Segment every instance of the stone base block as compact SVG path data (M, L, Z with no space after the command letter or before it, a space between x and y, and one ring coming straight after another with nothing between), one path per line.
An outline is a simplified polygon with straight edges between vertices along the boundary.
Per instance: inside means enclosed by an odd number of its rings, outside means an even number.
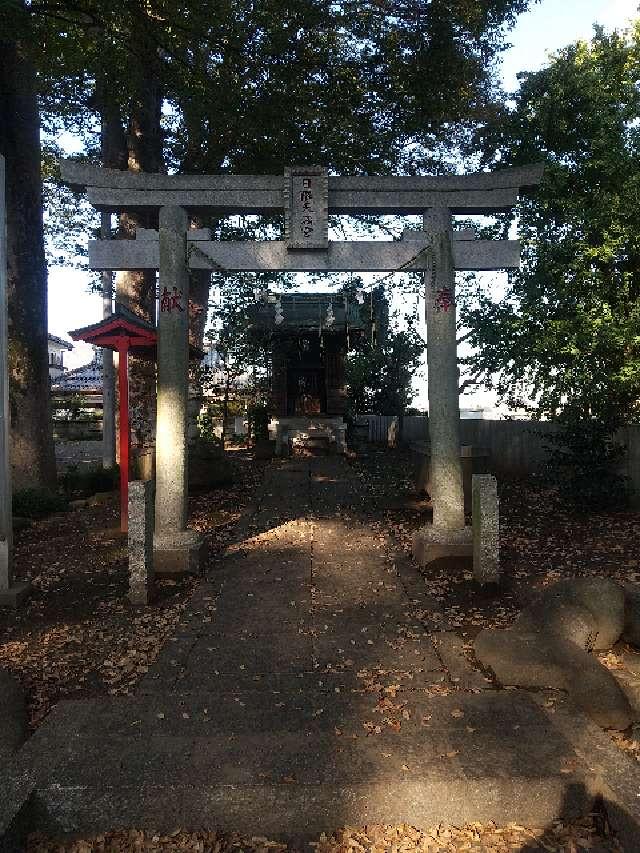
M32 585L30 581L19 583L7 588L0 588L0 607L9 607L16 608L22 605L30 593Z
M138 606L145 606L152 603L156 596L155 582L151 582L147 586L137 587L130 587L128 593L128 598L131 604Z
M171 534L155 533L154 538L154 565L155 575L163 577L187 574L200 574L202 567L204 553L204 542L198 533L192 529Z
M418 530L413 539L413 557L419 565L424 566L438 560L448 558L453 559L458 558L472 560L473 552L472 527L467 527L453 530L434 527L429 525Z

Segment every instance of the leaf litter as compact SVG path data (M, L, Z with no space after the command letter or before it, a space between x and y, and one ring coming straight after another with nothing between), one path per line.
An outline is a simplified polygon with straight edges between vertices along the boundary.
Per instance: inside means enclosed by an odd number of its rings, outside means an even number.
M193 851L197 853L292 853L302 851L309 853L461 853L465 851L476 853L572 853L623 853L623 849L611 835L601 815L595 814L574 822L555 821L545 830L534 830L512 823L505 825L473 823L460 827L441 825L425 829L419 829L408 824L343 827L328 835L323 833L316 841L290 846L286 843L271 840L259 835L250 836L212 831L191 832L179 830L166 834L137 830L125 830L74 840L50 839L36 833L29 838L25 853L143 853L147 851Z

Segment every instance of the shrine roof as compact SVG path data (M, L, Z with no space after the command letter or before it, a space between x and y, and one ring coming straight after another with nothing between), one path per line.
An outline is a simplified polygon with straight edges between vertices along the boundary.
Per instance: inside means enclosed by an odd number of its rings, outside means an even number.
M283 320L279 325L275 325L275 303L260 300L250 311L253 327L257 329L266 329L278 333L291 333L291 331L312 329L317 330L321 326L325 332L343 332L347 323L351 331L358 329L364 330L368 324L364 318L368 310L368 302L361 306L351 295L345 305L345 295L326 293L298 293L272 294L279 297L282 307ZM329 326L326 321L329 304L335 317L333 324Z
M118 347L117 338L128 338L130 342L130 352L143 358L152 359L156 358L157 330L153 325L139 317L122 305L116 305L116 309L112 314L96 323L68 332L73 340L82 340L115 351ZM202 360L205 354L203 350L189 343L189 357L191 361Z
M93 339L102 332L111 331L116 328L133 335L139 334L143 337L155 338L155 329L149 322L144 320L122 305L116 304L116 308L110 316L102 319L96 323L69 332L70 336L75 340Z

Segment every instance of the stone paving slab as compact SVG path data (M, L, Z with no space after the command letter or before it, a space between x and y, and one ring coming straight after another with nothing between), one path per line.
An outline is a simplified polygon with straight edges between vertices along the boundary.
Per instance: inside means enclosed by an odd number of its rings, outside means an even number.
M295 680L288 676L281 690L271 689L271 685L247 685L234 691L173 693L163 696L115 697L109 700L76 700L59 703L54 726L43 727L57 740L64 740L66 753L82 752L84 742L101 737L197 737L263 730L277 736L279 732L293 731L303 735L322 732L331 734L336 750L355 734L362 740L377 743L378 739L366 731L363 724L368 721L378 722L385 733L411 735L419 746L451 732L462 734L472 750L485 738L497 748L501 739L506 751L519 749L513 743L535 730L536 735L550 731L550 740L558 750L564 741L555 734L555 720L526 693L494 691L481 694L456 693L443 696L433 696L419 691L380 698L378 694L341 690L337 693L322 678L313 683L306 679L296 693L287 687ZM388 726L385 718L397 718L400 724L397 728ZM228 678L221 686L229 687Z
M229 642L228 638L223 637L216 643L212 637L199 638L189 653L186 663L187 677L196 689L198 674L206 670L233 673L242 670L260 673L269 672L288 672L303 668L308 661L312 650L311 638L306 634L283 632L282 633L262 634L243 641Z
M457 729L417 742L415 736L384 729L379 735L340 738L325 732L277 731L270 740L261 731L193 736L143 734L139 737L110 735L82 741L80 750L68 755L56 771L56 783L65 786L83 785L100 788L109 785L156 784L249 785L258 780L274 784L341 785L364 781L413 779L418 782L430 776L453 780L560 778L565 775L570 783L579 763L569 745L549 729L530 729L530 735L547 736L537 741L522 737L516 750L509 739L498 735L476 737L476 741L464 730Z
M517 801L517 812L530 821L540 812L546 821L557 814L565 792L583 785L584 779L574 749L541 708L527 694L499 693L480 695L415 696L411 716L398 731L383 725L379 734L363 734L358 716L365 710L374 720L384 721L366 708L376 697L358 697L358 703L342 702L338 719L320 713L292 729L243 727L238 722L243 713L236 702L230 705L224 727L219 698L213 695L212 722L204 722L203 697L182 696L187 705L169 707L164 697L145 707L141 699L114 700L111 718L103 712L99 728L95 724L97 713L85 714L82 727L66 740L65 754L56 771L55 782L38 788L45 801L67 792L61 811L66 813L67 828L81 831L96 802L117 802L120 790L128 789L141 810L132 825L153 827L158 814L144 809L140 789L155 789L165 799L173 789L202 788L237 811L239 790L250 795L259 782L264 796L257 815L261 827L265 804L289 788L300 809L309 806L327 818L326 806L359 789L363 798L349 810L349 822L365 823L374 812L381 822L396 822L406 815L420 825L433 817L434 802L438 804L441 820L447 820L466 803L465 819L501 818L506 800L525 790L529 799ZM500 801L477 801L478 790L500 792ZM198 809L186 808L178 825L191 826ZM301 810L288 831L304 832L305 812ZM407 802L385 794L389 790L406 792ZM93 828L106 828L95 812ZM359 734L349 731L355 714ZM247 713L255 715L260 708L249 704ZM515 819L516 804L512 799L510 819ZM279 716L261 722L279 725ZM73 727L74 714L67 714L67 725ZM335 731L336 721L344 728L339 736Z
M453 683L465 690L485 690L491 688L491 680L476 669L472 668L464 650L464 641L460 636L452 632L439 632L432 635L435 648Z

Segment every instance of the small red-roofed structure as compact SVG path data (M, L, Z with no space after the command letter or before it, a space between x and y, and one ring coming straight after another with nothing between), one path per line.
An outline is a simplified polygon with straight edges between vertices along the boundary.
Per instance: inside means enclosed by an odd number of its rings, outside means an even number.
M95 324L69 332L70 337L75 341L82 341L118 352L119 357L118 372L120 421L119 440L121 531L128 532L128 495L130 439L128 380L128 356L130 352L141 358L155 359L157 339L156 331L151 325L122 306L117 306L114 313Z

